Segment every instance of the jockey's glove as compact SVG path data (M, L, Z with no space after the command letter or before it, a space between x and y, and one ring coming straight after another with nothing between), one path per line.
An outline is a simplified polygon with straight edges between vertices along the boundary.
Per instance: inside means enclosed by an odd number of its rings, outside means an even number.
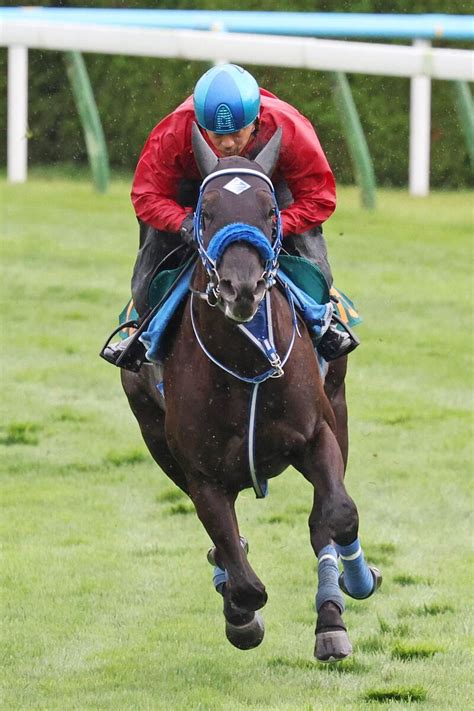
M183 242L189 246L195 246L194 241L195 237L194 232L194 217L192 213L189 213L185 218L183 222L179 231L180 236Z

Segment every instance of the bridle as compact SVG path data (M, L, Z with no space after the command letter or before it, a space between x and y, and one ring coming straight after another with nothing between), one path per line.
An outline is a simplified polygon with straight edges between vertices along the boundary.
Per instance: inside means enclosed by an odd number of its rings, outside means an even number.
M198 253L207 275L208 281L205 292L200 294L212 308L220 303L220 279L217 267L218 257L214 256L219 254L225 240L225 247L234 241L249 241L265 258L264 270L262 274L267 290L273 286L278 268L278 258L282 244L282 229L281 218L272 181L264 173L248 168L229 168L210 173L203 181L200 187L199 195L194 217L194 234ZM275 225L273 229L273 244L269 242L263 232L252 227L254 238L246 237L245 233L240 233L236 230L234 236L224 235L222 229L211 238L207 250L204 244L202 203L205 190L210 182L225 175L234 176L246 175L256 177L265 182L270 189L272 195L275 212ZM264 239L266 244L261 240Z
M294 301L290 290L284 285L286 297L290 306L292 321L292 332L286 354L281 359L274 345L270 295L269 291L275 283L279 265L278 258L282 244L282 225L274 188L272 182L264 173L248 168L219 170L208 175L202 183L194 217L194 227L197 249L208 279L204 293L191 287L190 312L194 334L201 348L208 358L220 368L239 380L256 385L270 378L284 376L283 367L290 355L294 344L297 328ZM255 247L265 261L264 270L261 277L265 282L265 289L259 308L264 304L266 316L265 334L257 337L251 332L249 324L236 324L238 329L242 331L264 355L271 367L254 377L246 377L230 369L212 355L201 338L194 314L194 297L198 297L206 301L212 307L224 305L220 293L220 278L217 266L220 257L228 246L237 241L245 241ZM206 248L204 244L202 205L205 189L211 181L224 175L236 176L236 174L256 177L264 181L271 190L275 212L275 224L273 230L273 245L261 230L245 223L233 223L222 228L213 235Z

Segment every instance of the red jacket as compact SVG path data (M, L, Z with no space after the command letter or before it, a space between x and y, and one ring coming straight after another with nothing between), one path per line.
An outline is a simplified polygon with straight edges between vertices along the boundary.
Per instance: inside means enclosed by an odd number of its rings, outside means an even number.
M283 233L300 233L325 221L334 211L336 202L334 177L315 132L309 121L294 108L264 89L261 89L260 125L256 137L252 137L242 155L247 156L254 148L267 142L280 125L283 129L282 144L279 159L273 175L274 183L284 177L295 201L290 206L282 211ZM152 130L139 159L134 178L131 195L136 214L143 221L160 230L177 232L192 207L183 207L176 202L179 182L181 178L199 179L199 174L192 151L191 140L191 126L195 119L192 97L188 97L175 111L166 117ZM208 144L216 152L203 132Z

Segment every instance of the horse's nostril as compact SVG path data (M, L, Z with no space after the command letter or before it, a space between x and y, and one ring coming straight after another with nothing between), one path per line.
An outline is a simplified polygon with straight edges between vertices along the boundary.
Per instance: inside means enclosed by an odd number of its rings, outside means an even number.
M265 292L266 288L266 283L265 279L261 278L263 279L259 279L256 286L255 295L256 298L262 298Z
M219 283L219 288L220 294L223 299L227 301L235 301L237 297L237 290L233 287L232 282L228 279L221 279Z
M255 301L256 295L256 284L244 284L239 287L238 291L237 302L243 302L251 304Z
M263 298L266 288L266 284L264 279L259 279L257 282L249 283L243 286L239 294L242 298L247 300L250 302L259 302Z

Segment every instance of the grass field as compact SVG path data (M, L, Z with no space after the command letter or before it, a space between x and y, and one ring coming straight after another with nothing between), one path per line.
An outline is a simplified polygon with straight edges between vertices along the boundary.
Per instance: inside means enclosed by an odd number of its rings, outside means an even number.
M359 506L362 539L369 559L383 569L384 584L380 594L365 602L349 601L345 617L355 649L353 657L342 665L326 667L313 662L315 571L306 522L311 500L310 486L293 470L271 482L269 499L259 503L249 490L239 498L241 528L250 540L250 560L268 588L265 641L259 649L242 653L225 642L220 600L213 590L205 555L209 542L189 504L150 460L121 390L118 371L96 355L126 300L137 241L136 226L128 198L129 183L116 181L106 196L95 195L87 182L42 177L21 186L1 185L2 287L2 427L0 431L3 515L1 521L3 545L2 649L3 709L70 711L74 709L237 711L250 709L298 711L404 707L411 704L428 709L466 709L472 704L470 622L472 578L472 459L471 436L472 397L471 282L472 197L467 194L434 194L425 200L414 200L403 192L381 192L376 212L361 211L355 189L340 189L338 210L325 229L337 285L353 297L366 320L358 331L364 343L351 357L348 385L352 445L346 485Z

